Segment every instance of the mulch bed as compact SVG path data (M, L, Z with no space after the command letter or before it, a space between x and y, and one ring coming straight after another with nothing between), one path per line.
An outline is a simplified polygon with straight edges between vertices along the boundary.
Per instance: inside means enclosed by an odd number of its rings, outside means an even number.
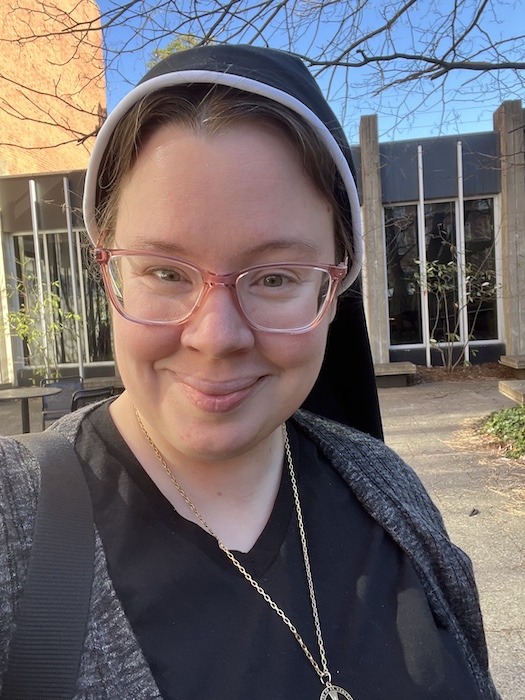
M515 515L525 515L525 458L510 459L505 456L505 449L495 441L488 436L480 433L478 429L479 420L469 420L464 423L463 430L457 431L453 444L460 449L473 449L485 448L488 458L497 459L493 464L491 476L488 485L490 489L509 497L508 508ZM514 379L514 374L512 369L496 362L489 362L467 366L458 366L451 372L442 367L429 368L422 366L418 366L416 375L413 375L411 383L415 384L446 381L462 382L499 379L497 380Z
M459 382L475 380L489 380L497 379L502 380L515 378L512 369L496 362L487 362L474 365L460 365L451 371L443 367L435 367L429 368L422 366L417 366L417 372L412 378L413 384L446 381L455 381Z
M508 498L505 509L515 515L525 516L525 457L517 459L507 457L504 448L488 435L479 432L479 419L469 419L464 422L462 429L456 431L450 443L457 450L476 451L483 450L486 456L480 459L480 464L490 467L490 475L487 482L488 488Z

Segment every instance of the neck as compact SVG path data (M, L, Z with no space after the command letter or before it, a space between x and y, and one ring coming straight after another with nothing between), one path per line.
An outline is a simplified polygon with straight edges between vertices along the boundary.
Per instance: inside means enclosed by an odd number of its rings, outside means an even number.
M268 521L279 489L283 462L283 435L280 427L253 448L241 455L227 459L214 461L201 460L177 450L151 427L142 415L143 431L132 410L119 398L110 409L114 422L139 462L160 491L182 517L204 527L186 502L173 481L176 480L218 539L229 549L246 552L252 548ZM164 467L148 440L147 435L156 446L166 466Z

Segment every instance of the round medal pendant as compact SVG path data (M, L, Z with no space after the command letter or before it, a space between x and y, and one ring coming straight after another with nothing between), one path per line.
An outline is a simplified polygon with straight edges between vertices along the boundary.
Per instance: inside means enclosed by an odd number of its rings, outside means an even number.
M330 684L323 691L320 696L320 700L339 700L343 698L347 700L354 700L352 696L346 691L341 687Z

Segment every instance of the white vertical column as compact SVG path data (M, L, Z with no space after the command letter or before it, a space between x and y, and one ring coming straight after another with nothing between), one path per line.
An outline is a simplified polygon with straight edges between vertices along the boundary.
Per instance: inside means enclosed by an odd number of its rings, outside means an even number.
M457 223L456 228L457 273L459 328L460 332L461 344L465 346L464 359L465 364L469 362L469 331L466 286L466 267L465 244L464 211L464 190L463 173L462 150L462 142L458 139L456 148L457 166L458 208L456 219Z
M86 295L84 281L84 276L81 274L79 278L80 282L80 293L81 309L83 310L82 327L84 354L84 361L88 363L90 359L89 354L89 341L87 323L87 308ZM82 270L81 241L79 230L75 234L76 249L77 255L77 270Z
M79 375L84 379L84 363L80 323L78 319L79 314L78 289L77 261L74 255L73 229L71 208L70 185L68 176L63 176L63 188L68 240L68 252L70 264L73 296L73 307L75 315L75 331L77 347L77 357L79 368Z
M30 210L31 214L32 230L36 269L39 316L39 321L41 329L43 333L42 343L45 349L46 358L48 354L48 346L46 328L44 297L42 274L42 266L39 231L38 222L36 180L30 179L28 183L29 187Z
M430 335L428 304L428 294L426 268L427 259L426 256L425 211L424 184L423 173L423 153L422 146L419 144L417 152L418 176L418 240L421 282L420 291L423 342L425 346L426 362L427 367L432 367L431 358Z

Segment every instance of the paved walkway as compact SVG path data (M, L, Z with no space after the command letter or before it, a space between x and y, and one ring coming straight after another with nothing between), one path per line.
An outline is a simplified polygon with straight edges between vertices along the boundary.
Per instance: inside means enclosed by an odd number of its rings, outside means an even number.
M379 390L385 426L386 440L419 474L442 512L453 540L469 554L474 563L486 628L493 675L504 700L525 700L525 502L516 502L507 490L509 462L482 448L474 441L466 441L460 431L467 421L514 404L498 393L497 380L446 382ZM0 403L0 434L9 435L20 432L20 403ZM40 430L40 402L33 399L30 404L32 430Z
M498 409L516 404L499 394L496 380L461 382L443 382L410 387L381 389L380 394L387 443L413 467L425 484L441 511L453 541L468 553L474 565L484 617L493 677L504 700L525 700L525 501L516 501L507 487L510 483L509 470L517 470L515 465L482 447L460 430L470 421ZM525 490L525 465L521 464L522 483Z

